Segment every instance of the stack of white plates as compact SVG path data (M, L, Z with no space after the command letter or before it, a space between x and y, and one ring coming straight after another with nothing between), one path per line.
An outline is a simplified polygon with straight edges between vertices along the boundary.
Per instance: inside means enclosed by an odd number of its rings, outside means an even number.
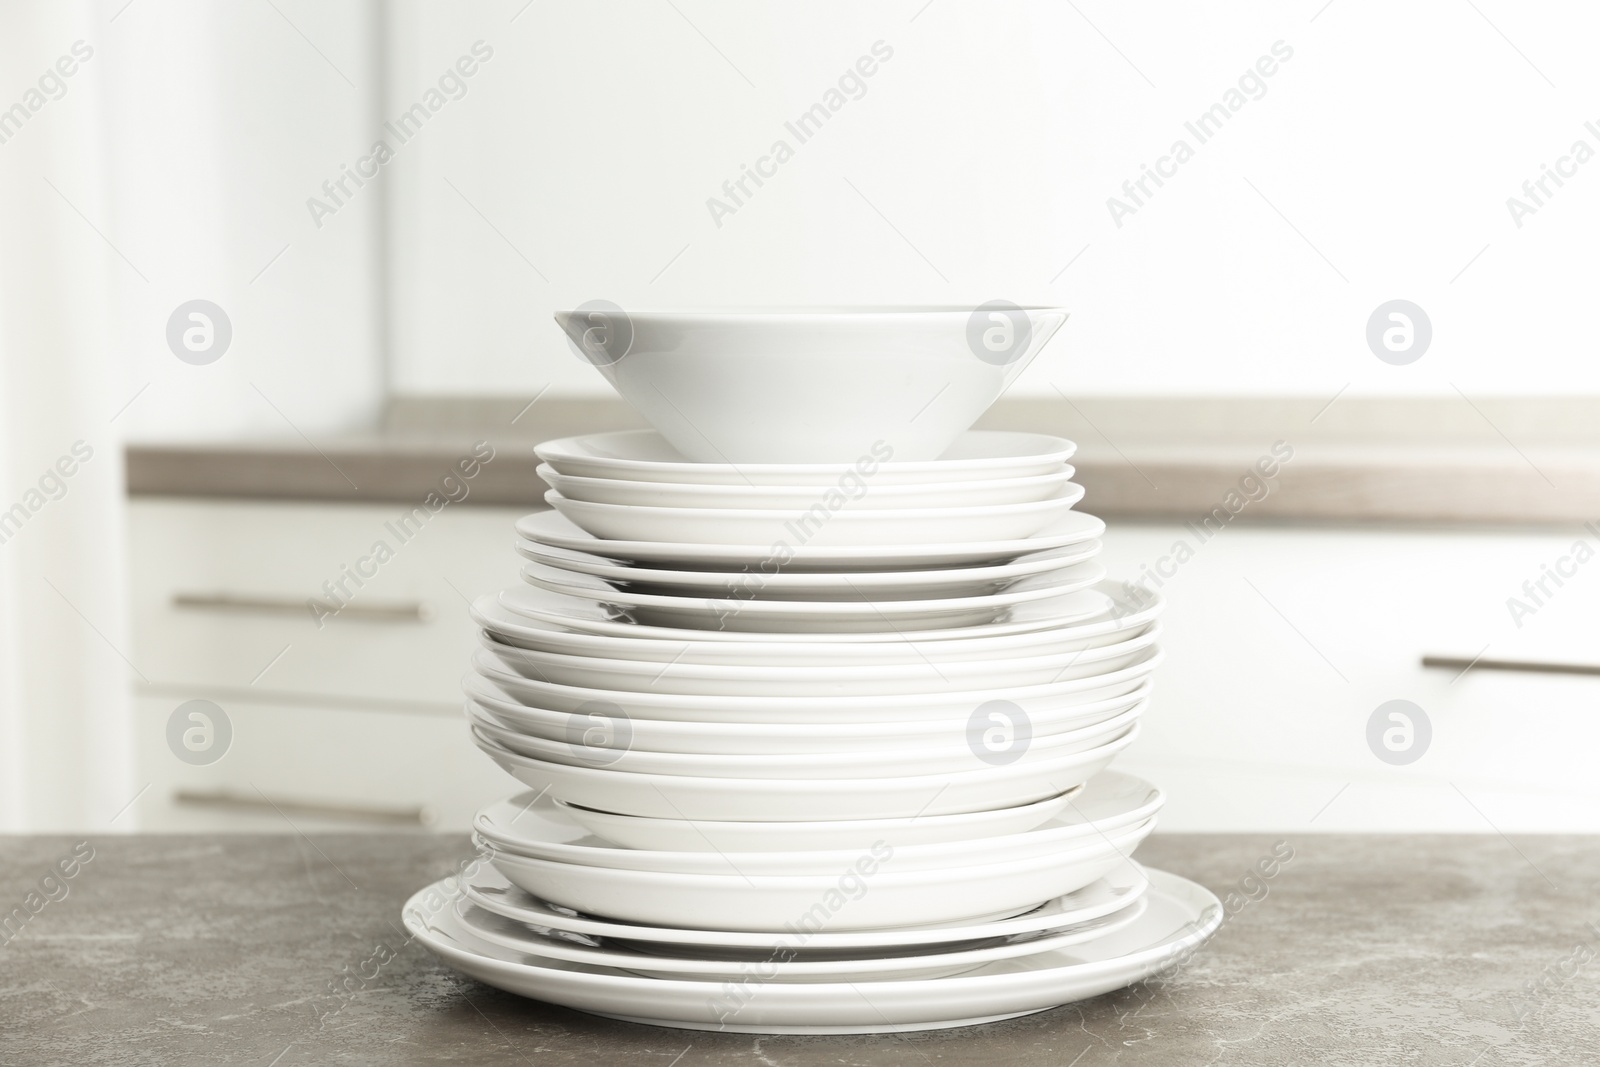
M476 839L490 861L453 893L431 886L407 904L406 923L432 950L462 970L499 987L596 1013L672 1026L764 1032L854 1032L951 1026L1033 1012L1115 988L1159 970L1209 936L1222 916L1214 896L1181 878L1140 868L1129 856L1154 826L1163 797L1151 784L1104 768L1136 738L1159 654L1159 599L1120 594L1096 559L1104 523L1077 510L1068 441L1040 434L967 432L941 459L899 463L868 451L856 463L735 465L686 461L652 431L585 435L539 446L551 510L517 523L524 583L472 605L482 641L464 685L474 741L530 790L480 811Z

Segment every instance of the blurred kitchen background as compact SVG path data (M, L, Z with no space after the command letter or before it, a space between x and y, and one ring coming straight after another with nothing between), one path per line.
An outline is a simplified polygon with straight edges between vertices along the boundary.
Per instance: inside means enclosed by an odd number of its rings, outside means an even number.
M1600 563L1600 367L1590 326L1600 192L1600 73L1588 54L1600 12L1581 4L1331 1L1143 6L954 0L794 4L691 0L276 1L11 0L0 7L0 830L460 829L509 783L467 740L457 685L474 642L466 602L517 580L511 520L541 503L531 444L549 436L638 424L550 322L552 310L600 297L633 308L722 305L1055 303L1075 315L984 423L1070 435L1113 574L1163 587L1169 652L1140 745L1122 764L1170 790L1163 830L1600 831ZM312 609L382 539L395 551L331 619ZM403 544L388 526L433 492L450 500ZM446 480L478 441L495 456L473 479ZM1398 699L1411 731L1398 749L1379 742ZM787 126L821 102L829 115L803 142ZM1293 451L1267 482L1244 481L1259 457ZM174 714L197 699L224 716Z

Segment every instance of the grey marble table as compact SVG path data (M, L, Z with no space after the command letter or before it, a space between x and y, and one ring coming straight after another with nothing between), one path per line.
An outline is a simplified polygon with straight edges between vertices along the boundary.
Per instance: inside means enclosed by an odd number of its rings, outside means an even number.
M1294 856L1269 880L1251 872L1276 844L1273 836L1156 835L1140 851L1140 859L1196 879L1226 898L1230 917L1209 947L1166 979L1056 1010L989 1026L893 1036L755 1037L672 1030L612 1022L508 995L452 973L404 936L397 912L408 894L469 856L462 836L284 835L0 838L0 1063L31 1067L50 1064L259 1065L343 1064L608 1065L975 1063L1093 1067L1104 1064L1386 1064L1435 1065L1574 1064L1600 1062L1600 841L1574 837L1299 836L1287 839Z

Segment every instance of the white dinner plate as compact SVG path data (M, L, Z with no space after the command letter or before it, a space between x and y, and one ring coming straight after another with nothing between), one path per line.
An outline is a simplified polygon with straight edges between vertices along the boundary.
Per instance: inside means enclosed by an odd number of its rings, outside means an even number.
M516 754L477 730L472 731L473 741L509 774L534 790L547 789L552 797L598 810L642 816L721 821L888 819L991 810L1031 803L1063 792L1090 780L1137 738L1138 726L1100 747L1043 761L1020 761L981 769L940 774L874 778L746 779L651 774L566 765Z
M1146 869L1151 884L1146 912L1128 928L1060 952L995 963L965 974L946 978L865 983L749 983L731 996L721 983L640 977L558 961L543 961L487 943L471 934L453 908L452 896L443 884L429 885L408 900L402 911L405 928L442 961L476 979L512 993L626 1021L680 1028L731 1032L796 1034L885 1033L961 1026L1016 1017L1095 997L1151 976L1183 961L1207 941L1222 923L1225 911L1216 896L1198 884L1160 870Z
M1107 699L1131 691L1158 666L1162 655L1159 648L1148 648L1132 664L1111 672L1035 686L1003 688L1004 670L997 672L996 684L967 691L852 696L720 696L612 690L563 685L530 679L507 669L497 656L483 649L472 654L472 670L529 707L581 715L604 714L620 719L664 719L683 722L797 723L923 721L969 717L981 706L1000 701L1014 707L1013 718L1051 717L1077 705Z
M704 546L767 545L781 544L839 548L880 547L914 544L962 545L1029 538L1059 520L1084 496L1083 486L1069 482L1057 497L1030 503L966 507L889 509L857 508L841 496L837 507L821 501L803 509L712 509L628 506L570 500L552 489L545 494L545 501L577 525L603 539L638 540L650 539Z
M1054 572L1092 559L1102 550L1099 540L1089 540L1064 548L1033 553L1007 563L927 570L858 571L846 572L730 570L687 570L622 564L592 553L549 547L527 539L519 539L515 548L524 558L553 569L597 577L618 588L677 596L778 600L872 600L932 599L994 593L1023 578Z
M930 658L908 663L880 665L838 665L821 672L811 663L794 666L709 664L679 661L667 663L543 652L503 644L492 635L480 630L479 641L509 669L524 677L573 686L695 695L832 695L849 696L971 690L992 685L1016 687L1044 684L1116 670L1135 662L1138 653L1155 643L1162 633L1157 623L1116 643L1037 657L1021 657L997 661L963 661L941 663Z
M902 485L879 485L871 475L859 476L829 487L732 485L638 481L561 474L548 464L541 464L535 473L566 499L624 506L762 510L804 510L833 494L849 501L851 507L881 509L969 507L1027 503L1057 496L1070 480L1074 468L1065 465L1051 472L1020 477Z
M465 711L474 731L512 752L539 760L579 767L600 767L624 773L733 779L854 779L957 773L996 765L996 754L981 743L982 731L991 728L985 720L973 738L954 745L889 751L745 754L730 755L647 751L633 744L631 723L600 714L575 717L567 739L550 740L505 727L487 711L469 702ZM1012 751L1003 751L1001 742L994 747L1011 764L1041 763L1100 747L1132 727L1145 710L1140 703L1115 716L1075 729L1027 738ZM1017 729L1009 720L1000 729Z
M634 870L550 861L490 850L490 862L509 880L543 900L596 915L635 922L687 927L780 931L801 923L809 913L822 929L849 930L973 920L1024 908L1091 884L1127 858L1153 827L1153 820L1038 855L1005 861L957 862L957 866L906 871L896 870L890 846L876 846L841 863L837 869L815 875L695 874Z
M563 961L595 968L611 968L633 974L670 980L794 982L866 982L939 978L968 972L992 963L1056 952L1115 933L1139 920L1148 904L1143 898L1122 911L1066 930L974 946L910 949L901 954L852 954L844 958L794 958L793 951L780 950L767 958L752 959L715 952L679 955L652 948L643 950L626 945L586 944L556 934L536 932L519 922L470 904L457 910L471 932L486 942L544 961Z
M692 629L649 625L634 621L612 609L585 598L552 593L523 584L505 589L498 595L500 603L514 613L533 620L580 631L616 637L686 641L721 641L791 643L813 642L837 645L842 640L889 642L904 642L907 634L893 630L853 632L846 637L835 631L797 632L775 632ZM1111 598L1100 588L1088 589L1010 607L1002 620L975 625L913 631L916 641L952 640L976 637L998 637L1102 621L1114 611Z
M1142 866L1130 860L1120 863L1098 881L1015 914L975 924L951 923L846 931L806 928L806 940L800 945L792 932L768 933L757 931L700 930L629 923L588 915L540 899L515 886L486 862L477 863L462 887L462 895L478 906L535 927L577 936L700 950L717 949L758 954L790 948L800 952L860 952L896 950L914 946L948 945L1031 935L1064 928L1120 912L1145 896L1150 884Z
M1165 607L1155 594L1136 603L1108 580L1092 590L1101 611L1054 626L993 637L983 629L953 638L944 631L887 641L853 635L835 641L703 640L698 633L614 623L598 609L582 616L592 623L598 620L625 627L622 633L593 633L511 611L493 595L480 596L470 607L471 618L502 643L512 646L567 655L636 660L642 662L740 666L834 667L848 665L894 665L1004 660L1061 654L1116 643L1145 631ZM1014 620L1047 613L1035 605L1026 605L1009 613ZM536 590L526 590L528 600L539 599ZM1092 599L1082 594L1073 595L1080 600Z
M564 474L581 477L624 479L668 483L717 484L740 486L800 486L825 488L837 485L852 473L859 477L866 473L860 465L851 463L792 464L731 464L690 462L652 429L587 434L543 442L534 449L539 458ZM870 476L873 485L898 485L996 479L1046 474L1058 469L1077 449L1072 441L1043 434L1005 431L965 431L939 459L914 462L888 462L877 465Z
M631 745L648 751L705 754L843 753L870 751L892 753L909 749L960 745L968 739L972 718L969 710L952 717L879 722L768 722L742 723L630 718L625 728ZM471 673L462 679L466 697L505 727L530 736L567 743L597 724L594 714L552 711L523 704L484 678ZM1154 684L1146 679L1119 696L1067 706L1052 715L1029 715L1031 734L1039 738L1103 721L1147 700Z
M497 850L536 859L646 871L725 875L824 875L847 867L864 852L884 844L892 853L882 868L899 872L945 868L963 863L1006 862L1066 850L1154 819L1164 803L1163 794L1146 780L1109 770L1089 781L1057 815L1026 831L978 840L913 845L886 830L865 849L806 851L723 852L644 849L615 844L606 833L619 826L626 837L650 836L647 824L668 821L606 814L564 804L529 792L491 803L478 811L472 827Z
M775 572L925 569L1006 562L1031 553L1069 546L1102 536L1105 523L1093 515L1070 511L1039 532L1027 537L956 544L933 544L921 539L899 544L832 547L790 537L762 540L741 545L693 544L660 539L645 530L646 540L604 539L584 530L556 511L541 511L524 516L515 523L518 535L547 546L583 551L625 562L652 563L688 569L701 568L718 571L748 567L767 573Z
M1104 580L1105 568L1097 562L1089 561L1025 579L998 593L927 600L809 600L713 599L700 596L659 595L621 589L593 576L569 573L529 562L522 567L523 580L539 589L608 606L642 624L689 629L792 633L894 632L979 625L992 621L1012 606L1056 598L1089 588Z

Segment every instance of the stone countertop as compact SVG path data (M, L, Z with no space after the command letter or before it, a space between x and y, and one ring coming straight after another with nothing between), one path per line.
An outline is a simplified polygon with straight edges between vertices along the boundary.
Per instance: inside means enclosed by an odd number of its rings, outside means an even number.
M405 937L398 911L408 895L469 857L465 837L420 834L88 837L94 856L0 950L0 1065L297 1066L303 1064L643 1065L977 1063L1095 1067L1105 1064L1505 1065L1594 1062L1600 1019L1600 849L1592 837L1286 835L1294 858L1265 884L1245 879L1277 839L1251 835L1156 835L1139 851L1139 859L1201 881L1229 903L1229 918L1210 945L1171 977L1071 1006L988 1026L890 1036L758 1037L671 1030L611 1021L515 997L458 976ZM0 902L15 909L81 837L0 837ZM363 968L381 945L395 956L347 1002L331 996L332 983Z
M1035 430L1063 435L1079 443L1076 479L1086 487L1086 509L1108 518L1199 520L1217 507L1227 507L1241 519L1571 525L1600 520L1600 400L1585 398L1456 399L1264 398L1063 398L1003 399L977 424L982 428ZM643 422L618 400L588 397L517 399L404 397L392 400L379 428L335 437L134 443L126 452L128 491L136 495L418 503L479 440L493 445L496 457L475 480L469 503L539 507L545 490L532 447L540 440L582 432L640 427ZM1263 488L1251 474L1258 462L1273 459L1274 448L1293 452Z

